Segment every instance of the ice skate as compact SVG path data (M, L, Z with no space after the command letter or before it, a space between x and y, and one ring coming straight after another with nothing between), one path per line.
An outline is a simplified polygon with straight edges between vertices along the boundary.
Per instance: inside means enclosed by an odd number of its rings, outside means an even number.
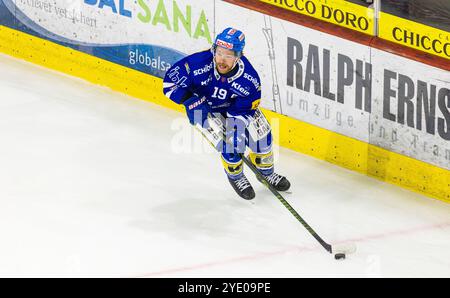
M230 178L228 178L229 181L233 188L239 196L246 200L251 200L255 197L255 193L253 188L250 183L247 179L245 175L244 174L241 178L234 180Z
M291 186L290 183L287 178L278 174L274 172L273 173L267 176L264 176L268 183L274 187L277 191L285 191L289 190L290 186ZM257 179L261 182L263 181L259 178Z

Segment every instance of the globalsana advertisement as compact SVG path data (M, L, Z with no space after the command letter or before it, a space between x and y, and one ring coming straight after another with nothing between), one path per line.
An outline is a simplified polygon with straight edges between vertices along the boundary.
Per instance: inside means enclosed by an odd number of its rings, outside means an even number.
M214 2L206 0L189 1L185 0L168 1L140 0L25 0L0 0L0 24L89 54L154 76L161 78L173 63L193 51L209 48L212 42L214 26L213 22Z

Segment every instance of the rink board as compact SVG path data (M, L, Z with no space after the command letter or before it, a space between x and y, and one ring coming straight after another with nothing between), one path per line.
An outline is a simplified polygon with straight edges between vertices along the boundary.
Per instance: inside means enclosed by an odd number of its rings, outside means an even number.
M446 59L450 59L450 32L442 30L389 14L384 12L380 12L380 28L379 37L411 48L412 48L438 56Z
M320 144L315 142L323 132L299 134L288 141L311 140L313 144L305 143L299 146L302 152L312 154L321 149L327 153L319 157L353 170L359 170L375 177L447 199L450 191L450 161L449 132L450 72L441 68L406 58L380 49L379 45L372 47L372 40L363 37L345 38L273 17L260 12L221 2L217 6L228 15L234 15L240 12L240 17L232 20L216 20L216 26L232 25L252 32L252 39L246 47L262 78L263 83L264 107L331 132ZM342 99L338 100L338 84L346 75L339 65L346 65L354 75L342 90ZM411 158L397 162L394 153ZM431 165L424 168L416 165L415 160ZM344 136L361 142L348 142ZM302 133L308 129L302 128ZM345 148L351 152L344 152Z
M349 2L341 1L330 1L328 2L319 0L301 1L294 1L290 2L281 0L258 0L261 2L265 3L311 17L343 27L367 34L373 35L374 31L374 9Z
M252 0L242 4L245 6L250 2L259 2L266 3L279 8L297 13L370 35L374 35L374 18L375 16L373 7L367 7L350 2L342 1L324 1L320 0L300 1L266 0ZM378 36L383 39L441 57L446 59L450 59L450 32L403 18L384 12L380 12L379 21L380 23Z
M309 155L382 180L450 203L449 192L450 192L448 171L414 159L333 132L316 126L265 110L265 114L270 118L278 118L279 128L279 136L274 138L279 140L281 146ZM181 111L180 107L166 100L160 92L162 84L162 80L141 73L95 57L4 27L0 25L0 51L15 57L81 78L96 84L107 86L115 90L173 109ZM126 78L128 83L123 83Z
M279 86L285 102L284 107L272 106L271 73L270 62L267 58L267 48L260 47L267 42L258 23L264 22L267 26L267 18L259 14L259 21L254 21L253 12L240 13L240 18L230 23L220 18L206 18L211 31L202 38L185 28L189 35L183 36L184 51L188 52L187 48L200 49L206 46L216 27L246 25L259 34L254 34L249 40L247 53L262 76L264 83L263 88L265 113L270 118L274 118L279 126L279 135L274 137L283 146L307 154L346 168L449 202L450 198L450 179L446 157L441 145L440 154L436 158L426 152L403 152L410 149L407 141L400 142L400 147L390 147L389 138L385 139L384 132L390 129L400 135L406 135L408 131L400 131L404 126L377 127L378 121L367 111L355 109L347 101L342 105L334 103L334 116L326 118L315 117L313 112L306 114L301 110L293 108L301 106L302 102L296 105L289 101L288 93L300 92L297 96L303 96L313 104L321 103L326 108L329 103L312 91L303 93L295 88L284 83ZM108 61L108 55L116 52L120 58L122 47L118 46L112 50L98 47L70 47L61 41L57 43L0 25L0 51L19 58L87 80L93 83L109 87L113 89L179 111L183 110L165 98L162 93L161 71L156 70L152 73L146 73L139 69L131 69L126 60ZM360 45L352 44L343 49L351 52L353 47L361 47L362 55L356 59L368 64L378 59L383 60L383 55L392 55ZM274 19L274 29L278 38L286 39L275 26L290 27L293 34L290 39L310 33L310 29ZM326 48L327 42L333 45L333 37L322 35L309 42L309 48L313 45ZM333 124L340 121L338 116L349 112L356 126L346 127ZM285 42L276 43L277 58L285 59ZM152 40L141 41L138 34L135 41L137 45L127 45L127 49L132 51L145 49L138 42L152 42ZM338 44L337 49L329 48L331 60L336 59L335 54L342 50ZM217 2L221 9L241 9L222 2ZM435 135L418 136L428 142L435 140ZM168 49L168 55L174 59L181 53ZM151 51L158 51L167 57L166 48L156 48ZM277 69L281 78L287 69ZM366 124L374 125L372 135ZM354 93L355 86L351 85L347 89ZM374 68L374 75L383 70ZM379 131L383 131L380 138L376 138ZM336 69L331 69L332 74L336 73ZM304 44L307 49L308 44L301 40ZM375 100L373 109L377 109ZM207 16L210 12L205 7ZM431 68L430 72L439 71ZM316 87L312 84L311 91ZM109 41L113 44L119 41Z

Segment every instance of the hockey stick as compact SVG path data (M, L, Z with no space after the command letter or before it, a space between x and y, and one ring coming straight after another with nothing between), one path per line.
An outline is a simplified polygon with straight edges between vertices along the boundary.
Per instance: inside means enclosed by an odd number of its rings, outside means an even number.
M338 259L345 258L345 255L352 253L356 251L356 247L354 244L348 245L336 245L332 246L323 240L314 230L295 210L283 197L265 178L259 171L253 163L242 153L239 154L245 163L252 171L256 176L276 197L288 210L307 230L321 245L326 250L331 254L335 253L335 258ZM213 142L210 140L219 138L224 140L228 143L224 134L224 127L220 125L221 121L216 117L209 117L210 120L218 122L217 127L221 127L216 130L216 134L203 130L200 126L196 126L197 130L210 142L213 147L215 147Z
M349 254L356 251L355 245L337 245L333 246L324 241L315 231L296 211L283 197L266 179L259 171L255 166L244 154L240 154L242 159L245 163L252 171L256 176L275 196L288 210L306 229L321 245L326 250L330 253L335 253L335 259L345 258L345 254Z

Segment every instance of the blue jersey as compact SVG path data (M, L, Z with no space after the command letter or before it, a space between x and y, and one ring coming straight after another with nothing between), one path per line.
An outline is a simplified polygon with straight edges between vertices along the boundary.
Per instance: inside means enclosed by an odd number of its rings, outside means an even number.
M228 75L221 75L216 69L213 54L211 50L207 50L193 54L184 58L173 65L167 72L164 79L164 94L173 101L179 104L193 96L206 97L207 102L211 112L217 112L236 117L241 116L253 115L258 107L261 99L261 90L260 79L256 71L246 57L242 56L235 68Z

